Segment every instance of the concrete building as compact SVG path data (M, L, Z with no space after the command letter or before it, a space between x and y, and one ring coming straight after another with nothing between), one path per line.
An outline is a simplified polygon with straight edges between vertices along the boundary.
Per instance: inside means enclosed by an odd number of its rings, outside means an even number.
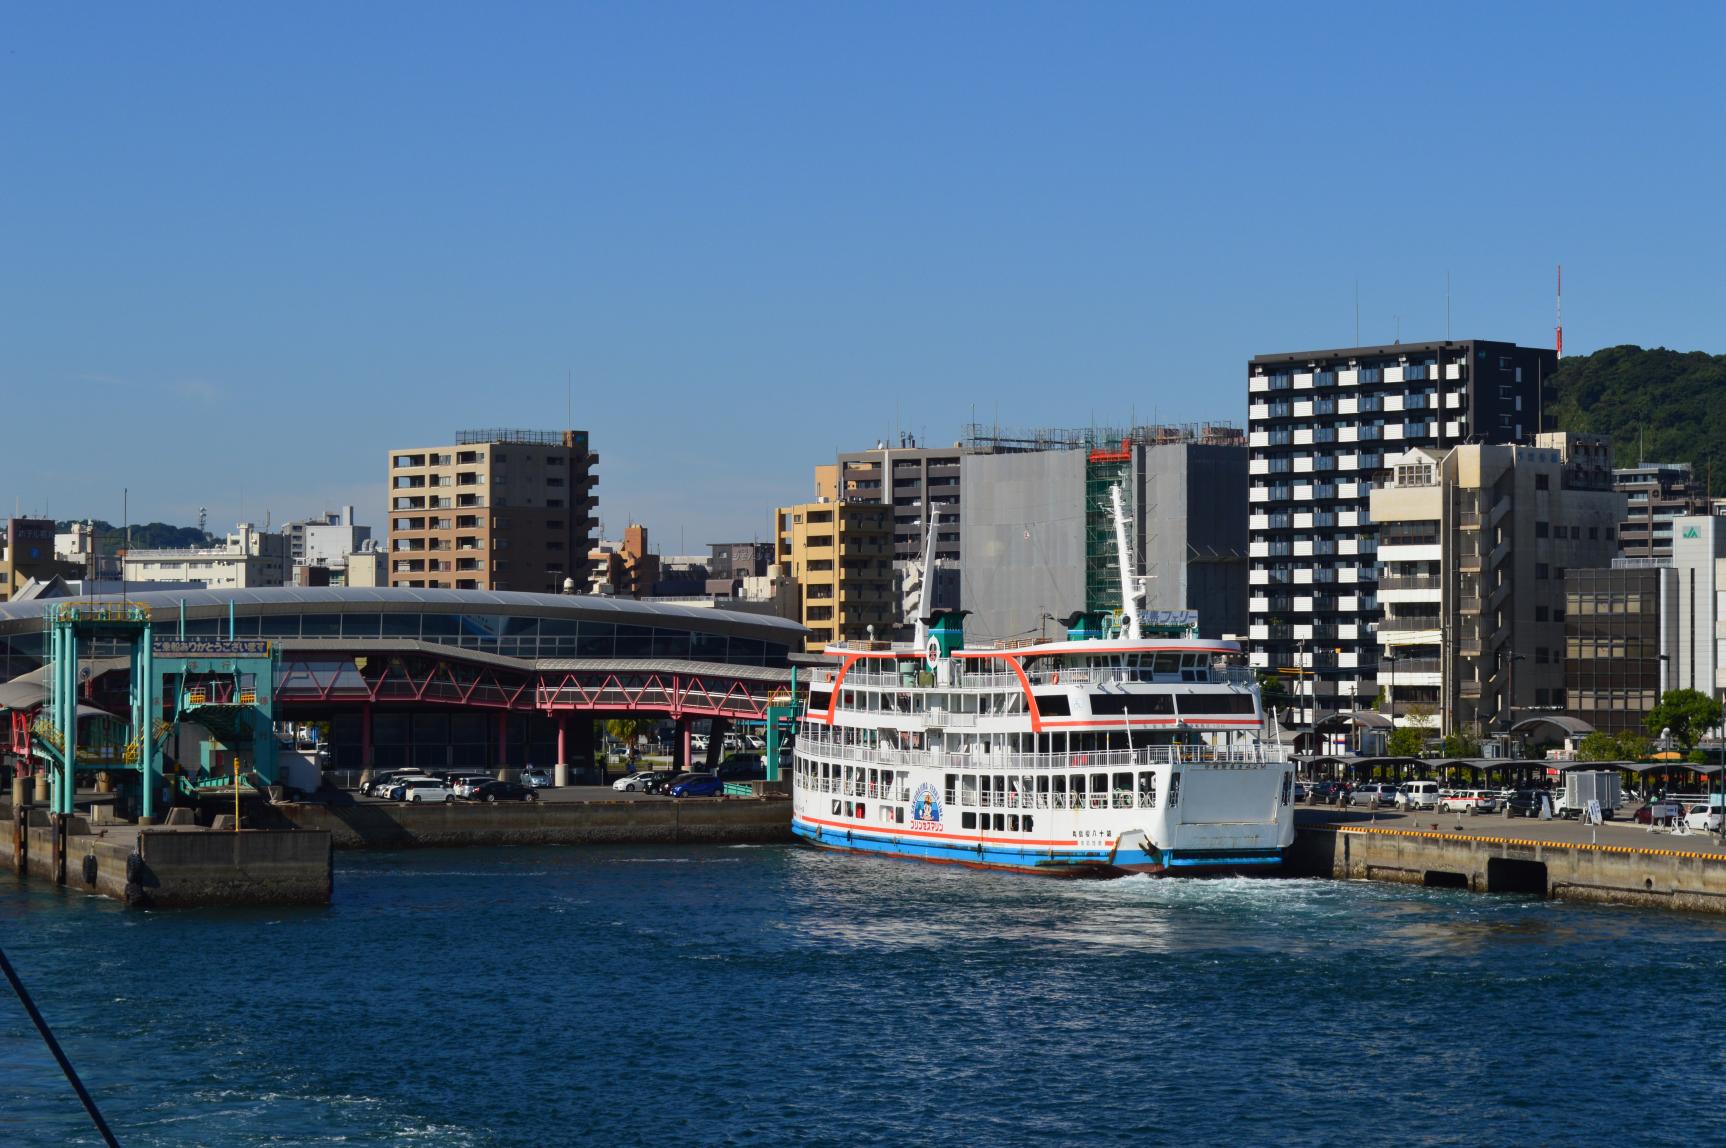
M961 536L962 462L971 450L958 444L940 448L919 447L914 437L905 434L896 447L883 442L869 450L841 453L837 459L836 491L839 501L883 503L892 506L894 557L900 563L919 561L925 546L929 508L940 508L942 518L936 542L936 560L956 564L962 559ZM817 498L821 497L821 476L817 476Z
M371 527L356 524L354 507L350 505L337 512L329 512L317 518L285 523L281 532L288 540L290 561L294 565L308 565L335 568L345 564L346 556L360 550L372 537Z
M1367 502L1391 455L1417 446L1443 451L1463 443L1530 443L1543 428L1543 405L1551 397L1545 381L1557 367L1554 351L1479 340L1445 341L1261 355L1248 362L1252 665L1269 670L1296 669L1312 673L1315 692L1325 708L1346 707L1352 698L1372 698L1377 650L1372 629L1380 614L1375 578L1376 535Z
M1148 607L1154 610L1196 610L1204 637L1246 633L1248 561L1245 515L1248 455L1238 429L1145 427L1114 434L1106 445L1086 436L1024 440L1026 450L996 439L999 451L969 453L964 460L966 495L960 518L966 543L960 600L973 614L967 629L982 638L1044 634L1056 619L1080 609L1116 609L1121 599L1109 488L1120 484L1131 520L1129 538L1140 573L1148 576Z
M388 553L377 547L375 538L365 542L361 549L346 556L344 585L348 587L361 588L388 586Z
M1666 690L1664 670L1675 649L1678 629L1675 596L1677 576L1669 560L1619 559L1609 568L1570 569L1565 573L1565 710L1601 732L1643 731L1643 719Z
M1716 698L1726 697L1726 516L1685 516L1674 520L1672 561L1676 581L1674 598L1678 622L1675 655L1670 666L1670 688L1695 690Z
M621 541L603 541L588 554L589 574L588 593L639 599L652 596L660 579L660 558L649 551L646 527L639 524L629 524Z
M1705 490L1695 481L1690 463L1655 464L1614 469L1614 487L1627 495L1627 515L1620 531L1620 556L1633 559L1668 559L1672 557L1672 523L1678 517L1710 513Z
M291 570L288 541L284 535L262 531L249 523L242 523L217 546L127 551L123 556L124 578L127 583L186 582L200 583L212 589L280 587L288 583Z
M775 513L775 562L798 584L798 619L809 629L811 649L830 641L888 637L900 621L893 565L893 531L890 508L877 502L814 502L779 508Z
M1383 657L1375 677L1383 689L1379 710L1400 724L1430 716L1435 732L1496 733L1530 710L1562 710L1565 704L1565 580L1568 569L1608 566L1617 551L1616 527L1623 517L1624 495L1611 489L1609 447L1604 440L1553 432L1535 436L1534 446L1484 445L1407 449L1386 458L1390 480L1370 494L1369 511L1377 532L1378 598L1383 614L1375 629Z
M391 514L389 538L391 586L560 592L567 577L585 586L595 527L597 453L589 451L586 431L547 432L487 429L459 432L455 445L394 450L388 460Z
M61 559L56 552L56 526L52 519L14 517L6 520L4 547L0 551L0 601L8 600L32 579L44 581L54 577L79 578L84 572L84 565L78 561Z

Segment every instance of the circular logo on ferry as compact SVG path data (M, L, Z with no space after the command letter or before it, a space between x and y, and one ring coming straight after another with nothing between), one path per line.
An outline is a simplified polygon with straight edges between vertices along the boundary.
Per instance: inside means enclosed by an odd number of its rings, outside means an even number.
M935 669L940 658L941 652L938 640L930 637L926 650L926 663L931 670Z
M911 827L915 829L930 830L939 830L941 825L941 806L936 789L928 783L920 784L914 794L911 809Z

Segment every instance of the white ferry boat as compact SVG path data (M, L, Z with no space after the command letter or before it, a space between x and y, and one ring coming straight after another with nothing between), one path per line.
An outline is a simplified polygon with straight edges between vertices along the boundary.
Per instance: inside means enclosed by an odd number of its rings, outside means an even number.
M1269 740L1255 678L1236 643L1196 638L1196 616L1188 612L1146 616L1142 584L1130 574L1118 491L1114 494L1123 591L1122 610L1071 616L1065 640L966 647L962 611L936 612L917 621L915 643L853 642L827 645L838 665L815 670L793 754L794 833L818 847L993 869L1072 876L1241 872L1276 867L1293 839L1293 769L1283 748Z

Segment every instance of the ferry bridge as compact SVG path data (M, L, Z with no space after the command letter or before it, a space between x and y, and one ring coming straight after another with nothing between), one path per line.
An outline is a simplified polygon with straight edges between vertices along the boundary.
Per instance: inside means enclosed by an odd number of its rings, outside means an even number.
M671 718L678 725L674 759L689 764L693 722L764 721L792 688L791 653L802 650L804 627L777 617L694 606L585 596L389 588L274 588L129 593L155 637L177 652L266 651L274 666L267 686L251 680L252 705L262 698L274 718L301 724L327 723L333 768L497 768L549 763L560 773L593 762L595 719L619 717ZM62 598L0 603L0 708L10 711L8 755L19 772L40 772L47 756L40 738L30 738L53 684L49 616ZM77 649L77 723L101 728L122 724L136 709L131 680L139 655L110 633L94 633ZM239 676L219 673L199 678L200 693L181 692L152 716L195 722L219 741L241 707ZM102 739L80 735L79 767L98 768L82 747ZM709 758L718 755L721 738L709 739Z

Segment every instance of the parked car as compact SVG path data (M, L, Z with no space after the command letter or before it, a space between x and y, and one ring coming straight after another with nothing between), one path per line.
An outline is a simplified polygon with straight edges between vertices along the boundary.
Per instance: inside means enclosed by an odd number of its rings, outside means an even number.
M680 782L693 778L696 774L692 772L657 771L644 787L644 792L656 794L667 794L671 786Z
M613 782L611 787L616 791L625 792L644 791L651 780L661 776L660 771L643 771L629 774Z
M1408 782L1396 791L1395 802L1398 807L1411 811L1437 808L1440 796L1438 784L1434 781L1424 780Z
M1681 803L1668 799L1661 799L1646 803L1635 811L1632 819L1639 824L1650 825L1671 824L1681 817L1687 816L1687 811Z
M550 770L540 767L529 766L520 774L520 783L527 786L538 788L549 788L554 786L554 777Z
M713 774L698 773L689 775L671 785L666 792L673 797L702 797L723 795L725 782Z
M412 780L396 788L402 794L399 799L412 803L446 803L454 799L454 794L441 780L430 778Z
M1538 788L1517 789L1505 805L1506 816L1513 818L1519 816L1538 818L1541 814L1543 802L1550 805L1552 798L1550 790Z
M733 756L716 767L714 774L723 781L739 782L766 780L766 766L758 755L746 754Z
M374 775L372 781L362 789L362 796L385 797L391 788L407 777L425 776L416 771L410 770L393 770Z
M489 774L458 775L449 779L448 783L457 796L465 798L471 797L474 789L495 779Z
M400 799L401 793L409 783L426 781L437 782L439 779L417 772L395 775L374 785L373 796L391 799Z
M1719 808L1703 804L1693 804L1689 809L1684 819L1685 824L1691 831L1719 832L1722 822L1722 816Z
M1347 803L1350 807L1381 807L1394 805L1396 800L1396 786L1384 783L1373 783L1360 786L1349 793Z
M1341 800L1345 789L1341 783L1333 781L1318 781L1307 785L1307 799L1310 804L1337 805Z
M509 801L520 801L535 802L539 800L538 792L534 788L512 782L491 780L473 788L469 796L471 800L486 802Z
M1493 812L1499 808L1499 800L1492 791L1479 789L1454 789L1441 792L1438 807L1439 812L1473 814Z
M1308 802L1308 788L1305 782L1297 781L1293 784L1292 799L1296 804Z

